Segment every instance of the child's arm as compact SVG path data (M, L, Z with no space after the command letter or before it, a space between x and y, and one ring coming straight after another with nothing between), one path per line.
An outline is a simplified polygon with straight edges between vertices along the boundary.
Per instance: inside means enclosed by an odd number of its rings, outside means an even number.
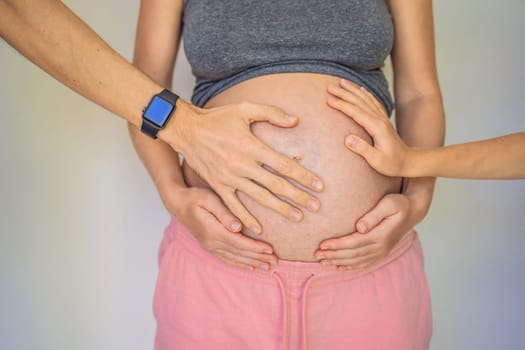
M516 179L525 178L525 132L518 133L480 141L437 148L432 150L422 150L414 152L415 176L434 176L458 178L499 179Z
M372 95L365 90L345 81L341 81L339 86L329 86L328 91L334 96L329 98L328 105L346 114L367 130L374 140L373 146L357 136L353 135L348 136L345 142L349 149L360 155L374 168L385 175L411 177L437 177L492 179L512 179L525 178L525 132L513 134L486 140L430 149L420 149L408 147L401 139L390 122L383 108Z

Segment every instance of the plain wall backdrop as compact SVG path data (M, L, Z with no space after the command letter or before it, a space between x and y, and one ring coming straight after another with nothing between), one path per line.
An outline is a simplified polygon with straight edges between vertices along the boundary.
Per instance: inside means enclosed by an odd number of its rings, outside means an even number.
M4 42L0 42L0 347L7 350L38 350L152 349L155 326L152 310L152 299L157 270L157 247L169 216L131 146L124 121L89 102L58 83L24 59ZM431 211L418 228L425 249L426 269L433 299L434 333L431 350L460 350L525 349L525 343L525 227L525 181L473 181L440 179L437 186ZM447 114L447 143L456 143L525 130L525 47L523 18L525 2L518 0L499 1L477 0L441 0L434 3L438 65ZM68 0L67 4L127 59L131 59L139 0L84 1ZM179 54L173 89L188 99L194 81L185 58Z

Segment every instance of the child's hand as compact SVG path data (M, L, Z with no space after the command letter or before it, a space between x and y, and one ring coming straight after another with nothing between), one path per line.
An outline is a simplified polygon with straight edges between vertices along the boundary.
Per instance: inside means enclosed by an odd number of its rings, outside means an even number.
M346 147L360 155L378 172L391 176L409 176L417 151L407 146L401 139L390 122L381 104L365 89L342 78L339 85L328 85L328 92L332 95L328 99L329 106L342 112L359 124L373 137L374 144L372 145L356 135L348 135L345 140Z

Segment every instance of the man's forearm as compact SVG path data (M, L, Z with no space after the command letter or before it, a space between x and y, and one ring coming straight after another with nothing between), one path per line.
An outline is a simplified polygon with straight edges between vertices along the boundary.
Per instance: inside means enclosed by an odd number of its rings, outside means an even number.
M0 0L0 35L23 55L58 80L75 91L99 105L120 116L137 126L141 124L141 111L153 95L161 91L163 88L133 66L112 49L93 31L61 2L54 0Z

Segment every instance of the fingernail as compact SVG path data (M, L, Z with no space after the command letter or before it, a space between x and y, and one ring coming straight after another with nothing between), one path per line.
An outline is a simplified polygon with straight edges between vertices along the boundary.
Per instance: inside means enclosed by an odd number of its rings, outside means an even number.
M240 228L241 224L240 222L236 221L235 221L230 224L230 229L234 231L236 231Z
M320 203L317 199L311 198L308 200L307 207L312 211L316 211L318 210L320 206Z
M259 266L260 268L265 270L269 270L269 268L268 264L260 264Z
M316 190L322 190L323 186L323 185L322 181L318 179L314 179L312 182L312 187Z
M262 230L260 226L258 225L254 225L251 227L251 231L257 234L261 233Z
M268 261L269 265L274 266L272 265L277 265L277 261L275 260L270 260Z
M286 115L285 120L288 122L292 122L296 121L297 117L290 115Z
M318 259L322 259L326 258L326 255L324 254L316 254L316 258Z
M356 138L353 136L348 136L345 140L347 146L351 148L355 146L356 142Z
M322 245L320 248L320 249L325 250L332 249L330 245Z
M330 264L329 260L321 260L320 263L324 265L329 265Z
M366 223L362 221L361 220L358 224L358 228L363 232L366 232L368 227Z
M270 250L264 250L263 253L270 254L272 254L272 251Z
M299 210L295 209L291 211L289 215L292 220L296 221L300 221L302 218L302 214Z

